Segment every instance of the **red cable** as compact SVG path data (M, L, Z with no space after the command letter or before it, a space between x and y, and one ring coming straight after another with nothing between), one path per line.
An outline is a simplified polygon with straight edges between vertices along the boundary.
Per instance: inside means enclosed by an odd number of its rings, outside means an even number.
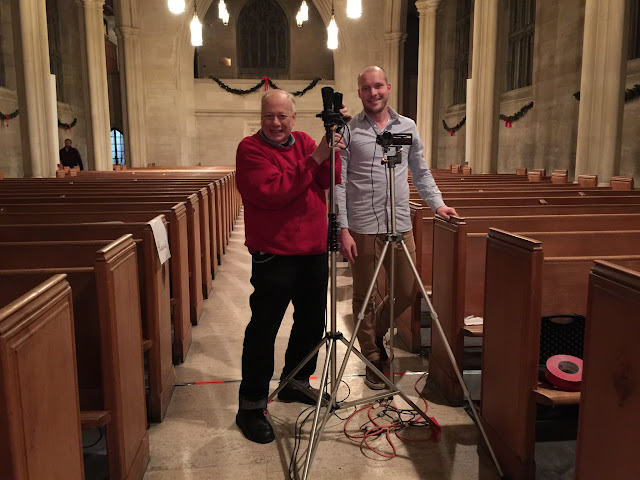
M407 426L427 425L426 421L422 418L418 419L414 419L404 422L401 417L402 411L390 403L386 404L380 402L379 406L383 406L386 410L390 410L394 412L398 415L398 420L386 425L382 425L378 424L372 414L374 408L372 404L367 405L355 410L346 420L343 427L343 431L348 438L353 440L357 439L361 439L361 445L365 445L369 450L380 456L390 460L396 456L397 452L395 445L390 437L390 433L394 433L399 440L410 442L423 442L427 439L409 439L398 434L398 432ZM367 411L367 416L374 427L367 430L361 435L353 435L347 432L347 427L349 422L355 415L365 410ZM386 454L379 451L370 445L368 439L372 437L378 438L384 433L393 453L391 454ZM435 426L431 426L432 430L431 439L439 442L441 434L441 429L435 418L429 417L434 422ZM417 383L427 374L425 373L418 378L414 384L414 389L416 392L425 403L425 414L428 407L428 403L417 388Z

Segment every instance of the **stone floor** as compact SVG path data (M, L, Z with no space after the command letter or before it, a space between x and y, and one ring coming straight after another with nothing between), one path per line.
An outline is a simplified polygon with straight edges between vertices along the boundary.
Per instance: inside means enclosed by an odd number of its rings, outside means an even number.
M223 264L218 271L210 298L206 300L202 319L193 331L193 343L185 363L176 367L178 382L164 422L150 426L150 460L144 480L228 479L247 480L290 478L288 473L294 445L296 419L305 409L303 405L274 402L269 406L269 415L276 432L276 441L268 445L258 445L246 440L234 424L241 367L241 353L244 330L250 318L249 298L252 288L249 283L251 260L244 244L243 220L241 216L235 225ZM484 455L479 457L477 446L479 432L465 409L448 407L438 392L427 386L421 375L428 367L426 358L409 353L400 346L395 352L395 370L407 373L397 379L397 385L416 403L424 405L414 389L414 382L428 403L428 413L442 425L442 440L437 443L429 440L429 429L413 427L405 435L421 442L404 442L395 438L396 458L388 459L377 455L357 441L348 439L343 432L344 420L334 416L328 422L310 470L310 479L373 479L377 478L426 479L493 480L499 478L493 465ZM575 442L537 445L538 480L568 480L573 478L572 464L575 453ZM351 280L347 263L339 263L337 285L338 330L351 338L350 288ZM350 356L345 377L346 386L341 386L338 397L349 395L349 401L373 394L363 383L364 365L354 356ZM277 341L274 378L279 376L292 320L291 309L287 313ZM465 372L474 399L479 395L478 373ZM299 465L303 464L310 428L310 420L303 430ZM383 439L372 441L372 446L385 454L392 453L391 446ZM362 411L348 424L356 428L367 421ZM345 419L353 412L353 408L340 410L338 414ZM316 373L320 375L324 352L322 348ZM396 395L394 404L400 407L407 405ZM193 382L220 381L224 383L197 385ZM345 348L341 344L337 358L342 359ZM87 479L101 477L87 471ZM90 434L86 432L85 444L91 443Z

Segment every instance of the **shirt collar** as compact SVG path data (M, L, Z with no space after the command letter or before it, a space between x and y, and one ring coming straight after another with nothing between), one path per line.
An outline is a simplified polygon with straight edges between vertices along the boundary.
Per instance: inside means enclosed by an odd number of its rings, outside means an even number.
M393 109L387 105L387 109L389 114L389 123L393 122L399 118L399 114ZM366 121L366 119L370 119L372 121L373 121L365 112L363 109L356 117L357 121L360 122Z
M265 134L263 132L261 128L259 132L259 133L262 139L270 145L276 147L288 147L293 145L295 141L295 139L292 134L290 134L288 139L285 143L281 144L276 143L267 138Z

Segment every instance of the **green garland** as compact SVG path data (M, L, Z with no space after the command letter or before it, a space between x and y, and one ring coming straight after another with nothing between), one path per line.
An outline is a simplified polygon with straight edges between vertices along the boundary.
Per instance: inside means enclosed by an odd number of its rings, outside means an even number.
M530 102L522 107L519 111L509 116L502 114L499 115L500 120L505 121L505 126L510 128L513 121L517 121L525 115L527 111L534 107L534 102ZM452 127L448 126L444 118L442 121L443 128L450 133L451 137L465 124L466 120L466 114L460 122L456 125Z
M281 89L276 85L267 77L263 77L261 81L252 87L244 90L232 88L227 85L218 78L211 76L207 77L211 79L215 82L223 89L229 93L237 95L244 95L252 93L258 90L266 84L273 89ZM302 90L293 92L290 93L295 96L302 96L310 90L314 88L321 79L320 77L315 77L309 85Z
M61 119L58 119L58 127L67 130L69 130L74 127L77 123L77 118L74 118L71 124L64 123L59 120Z
M453 127L449 127L444 119L442 121L443 126L445 130L449 132L451 136L454 136L455 132L456 132L465 124L466 120L466 114L459 123Z
M625 103L632 101L640 97L640 84L635 84L632 88L628 89L625 90ZM577 92L573 94L573 95L576 100L580 101L580 91Z
M19 110L16 109L15 111L9 114L5 114L1 112L0 113L0 118L3 119L8 120L16 118L19 114Z
M522 107L519 111L509 116L503 115L505 114L500 114L500 120L505 121L505 126L510 128L512 126L512 122L520 119L534 106L534 102L530 102Z

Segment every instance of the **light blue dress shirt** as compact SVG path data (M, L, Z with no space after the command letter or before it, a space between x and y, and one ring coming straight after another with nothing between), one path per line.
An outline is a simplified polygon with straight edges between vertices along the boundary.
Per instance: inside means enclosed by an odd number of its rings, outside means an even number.
M341 183L335 187L338 224L340 228L347 228L359 234L374 234L391 232L391 218L387 167L381 164L383 152L381 146L376 143L376 136L382 132L374 121L362 111L349 122L350 134L345 136L349 146L340 152L342 161L342 172ZM433 211L445 204L441 194L425 162L423 155L423 146L414 121L398 114L388 106L390 118L384 129L394 134L408 133L413 135L412 145L403 147L401 153L401 163L395 166L396 231L403 233L411 230L409 199L408 170L412 175L412 180L420 195ZM395 147L391 147L388 155L395 155Z

